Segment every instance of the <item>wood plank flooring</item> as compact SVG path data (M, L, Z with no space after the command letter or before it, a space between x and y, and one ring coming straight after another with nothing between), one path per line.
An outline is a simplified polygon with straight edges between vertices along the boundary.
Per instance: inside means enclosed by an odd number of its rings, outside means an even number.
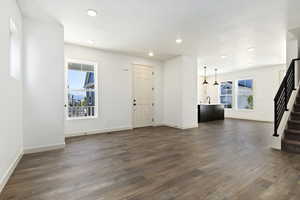
M166 127L144 128L128 131L66 139L66 149L34 154L24 156L4 190L0 196L0 200L239 200L300 200L300 155L271 150L268 145L272 136L273 124L238 120L227 120L200 124L199 128L184 131Z

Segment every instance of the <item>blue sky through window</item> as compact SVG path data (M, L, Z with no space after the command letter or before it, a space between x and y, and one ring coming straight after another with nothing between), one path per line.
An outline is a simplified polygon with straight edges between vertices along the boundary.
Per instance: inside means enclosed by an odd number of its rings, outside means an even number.
M87 72L76 70L69 69L68 72L68 81L69 89L84 89L84 85L86 74Z

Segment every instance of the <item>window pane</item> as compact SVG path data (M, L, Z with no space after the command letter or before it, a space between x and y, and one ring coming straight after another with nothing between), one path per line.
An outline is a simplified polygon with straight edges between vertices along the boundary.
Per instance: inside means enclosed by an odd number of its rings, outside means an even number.
M238 95L237 97L238 109L253 109L253 80L249 79L247 80L239 80L238 83Z
M83 91L74 91L70 90L68 96L68 113L69 117L77 117L94 116L95 112L95 91L91 90Z
M232 81L228 81L226 82L222 82L220 87L221 89L221 95L231 94L230 95L232 94Z
M220 96L220 103L224 105L225 108L232 108L232 96Z
M84 89L84 82L85 72L82 72L81 68L81 64L75 63L69 63L68 68L68 88L73 90L74 89L80 90Z
M224 105L225 108L232 108L232 81L228 81L224 82L221 82L220 89L221 96L220 97L220 103Z

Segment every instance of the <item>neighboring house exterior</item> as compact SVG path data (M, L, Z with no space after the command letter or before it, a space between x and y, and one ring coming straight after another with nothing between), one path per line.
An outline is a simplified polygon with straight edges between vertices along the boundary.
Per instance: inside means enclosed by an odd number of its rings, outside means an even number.
M95 92L93 90L94 88L95 90L94 77L94 72L87 72L86 75L84 86L84 87L86 90L86 96L87 106L95 106ZM89 90L89 89L93 89L92 90L93 91Z
M84 86L84 87L86 90L86 106L88 107L87 111L88 116L94 116L95 112L94 108L95 106L95 90L94 92L95 87L95 83L94 72L87 72L86 75Z

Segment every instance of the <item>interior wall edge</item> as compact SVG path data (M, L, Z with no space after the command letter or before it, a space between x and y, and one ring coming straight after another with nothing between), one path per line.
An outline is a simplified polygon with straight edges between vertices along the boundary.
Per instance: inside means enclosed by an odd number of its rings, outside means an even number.
M24 154L23 150L21 150L17 156L16 157L16 158L11 164L2 178L1 177L0 184L0 193L1 193L11 176L15 170L17 166Z

